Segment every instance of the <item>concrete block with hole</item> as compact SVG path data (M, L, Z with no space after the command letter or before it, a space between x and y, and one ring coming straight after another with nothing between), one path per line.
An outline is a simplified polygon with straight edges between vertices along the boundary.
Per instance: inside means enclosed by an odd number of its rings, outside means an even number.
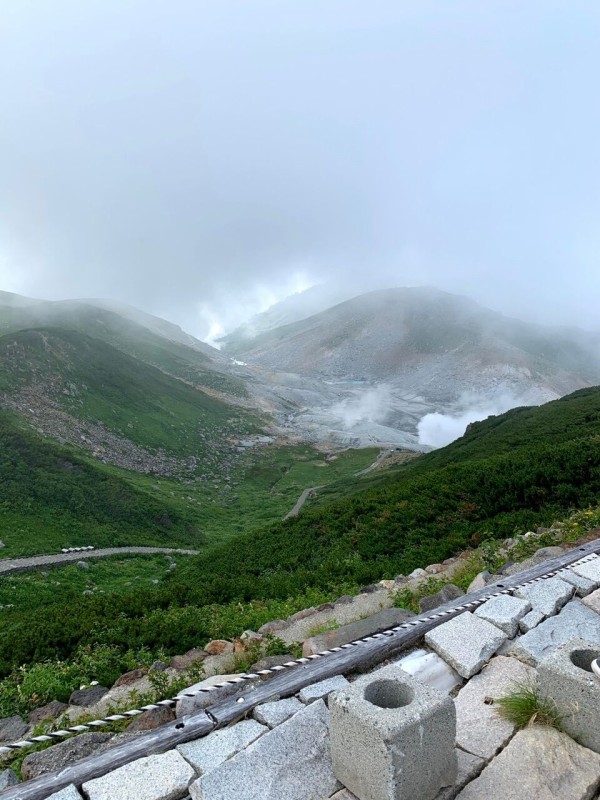
M332 694L329 699L331 752L335 776L360 800L433 800L441 788L452 785L457 778L457 761L455 748L456 714L452 699L435 689L416 680L397 665L392 664L360 678L347 687Z
M563 730L585 747L600 754L600 679L592 672L591 665L593 660L600 657L600 645L581 639L573 639L557 648L553 653L539 663L537 673L537 685L540 693L553 700L562 719Z

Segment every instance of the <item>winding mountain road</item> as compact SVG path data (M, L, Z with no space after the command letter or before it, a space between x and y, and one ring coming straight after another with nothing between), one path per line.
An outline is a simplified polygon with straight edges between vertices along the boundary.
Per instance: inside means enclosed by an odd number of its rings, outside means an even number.
M37 568L62 566L70 563L88 559L99 558L116 555L137 554L162 554L198 555L200 551L183 549L152 547L131 547L108 548L70 553L61 553L53 555L45 555L23 558L0 560L0 576L11 574Z

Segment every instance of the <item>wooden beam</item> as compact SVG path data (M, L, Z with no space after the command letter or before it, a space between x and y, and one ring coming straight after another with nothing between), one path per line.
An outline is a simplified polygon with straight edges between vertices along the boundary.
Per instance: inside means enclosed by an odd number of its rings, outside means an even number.
M144 756L166 752L179 744L205 736L213 730L244 718L258 705L274 698L293 695L308 685L336 675L362 671L397 654L403 649L417 642L428 631L462 613L465 609L451 611L459 604L473 601L489 595L496 588L512 588L566 566L590 554L600 552L600 538L592 542L551 559L518 574L453 601L408 621L427 620L389 636L362 641L353 646L284 671L260 683L250 683L235 695L211 707L208 712L201 711L141 735L130 741L93 755L53 773L49 773L0 793L0 800L43 800L71 783L78 786ZM439 618L428 619L431 615L448 610L452 612Z

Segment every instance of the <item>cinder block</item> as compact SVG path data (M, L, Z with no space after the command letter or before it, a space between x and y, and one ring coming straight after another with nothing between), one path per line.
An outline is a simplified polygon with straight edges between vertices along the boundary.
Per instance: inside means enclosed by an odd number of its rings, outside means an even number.
M557 648L553 653L539 663L537 674L537 683L539 691L555 702L558 710L562 716L564 731L586 748L600 754L600 726L599 722L600 704L600 681L591 670L591 661L600 657L600 646L581 639L573 639Z
M433 800L441 788L453 784L457 776L457 761L455 749L456 713L452 699L433 688L419 682L396 665L392 664L360 678L345 688L333 693L329 699L331 752L335 776L361 800Z

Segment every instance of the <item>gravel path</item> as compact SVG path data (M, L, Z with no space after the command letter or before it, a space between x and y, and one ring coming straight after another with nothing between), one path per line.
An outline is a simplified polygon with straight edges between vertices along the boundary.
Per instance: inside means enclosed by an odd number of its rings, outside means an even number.
M71 553L62 553L54 555L44 555L25 558L8 559L0 561L0 576L24 571L37 568L60 566L86 559L100 558L114 555L133 554L155 554L162 553L166 554L197 555L200 551L183 549L148 547L132 547L109 548Z

